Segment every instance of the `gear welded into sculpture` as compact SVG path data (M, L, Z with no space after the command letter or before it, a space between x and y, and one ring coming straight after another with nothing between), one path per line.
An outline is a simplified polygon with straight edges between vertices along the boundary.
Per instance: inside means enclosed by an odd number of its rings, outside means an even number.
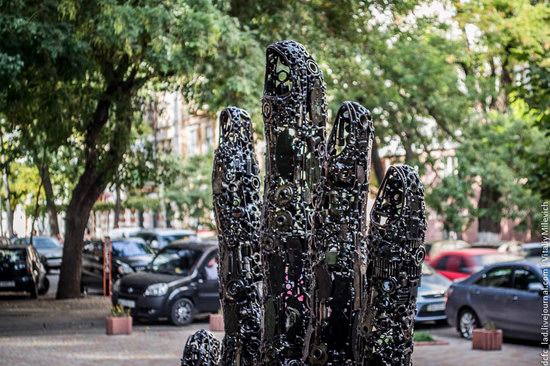
M265 135L267 147L261 249L264 272L264 322L260 364L300 365L302 356L306 330L310 317L310 302L308 294L311 279L308 257L308 237L311 230L310 221L314 211L311 193L317 189L321 176L321 165L325 157L325 130L327 110L325 99L325 88L319 67L302 45L292 41L282 41L270 45L267 50L265 83L262 109L265 126Z
M366 293L367 302L362 314L361 343L362 353L359 365L371 366L410 365L413 348L413 328L416 311L416 298L421 279L422 265L425 255L423 244L426 226L424 199L424 188L416 172L410 166L402 165L389 168L382 183L371 213L371 220L367 242L369 251L368 282Z
M420 282L421 266L425 253L422 245L426 228L423 187L416 172L409 166L390 167L382 183L372 211L369 232L365 237L370 160L374 131L369 111L355 102L346 102L339 110L327 146L324 141L327 111L323 78L316 63L302 46L293 41L281 41L268 46L262 113L264 118L267 149L263 204L260 211L258 168L254 156L250 118L245 111L231 106L222 112L220 120L220 144L214 161L213 182L214 205L220 245L220 290L226 330L223 346L208 332L200 330L187 341L181 366L257 365L262 366L340 365L349 366L410 366L416 294Z
M259 250L260 208L260 185L259 170L254 150L252 123L247 112L238 108L230 107L221 112L220 119L220 134L219 145L215 153L212 180L214 209L219 236L220 256L219 276L220 282L220 295L224 317L225 335L223 342L220 366L230 366L235 365L250 366L254 364L260 346L261 334L261 299L259 287L262 279L262 270Z
M321 191L315 197L316 210L311 249L313 281L312 290L312 299L313 309L308 361L312 365L347 365L353 363L353 328L362 305L362 289L365 285L365 279L367 259L366 246L366 219L371 150L374 134L374 129L369 111L358 103L345 102L337 113L334 125L328 140L326 163Z

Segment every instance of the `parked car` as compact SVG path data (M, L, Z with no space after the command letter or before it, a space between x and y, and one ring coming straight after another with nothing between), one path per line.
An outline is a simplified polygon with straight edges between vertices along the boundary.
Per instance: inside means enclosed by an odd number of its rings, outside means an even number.
M160 250L151 263L144 272L128 274L116 281L113 287L112 303L130 309L133 316L137 318L154 319L167 318L175 325L180 326L190 324L195 314L205 312L217 312L220 307L217 270L218 264L218 247L217 242L197 242L191 241L174 243Z
M471 247L471 245L465 241L459 240L447 239L449 240L442 240L431 243L425 243L424 246L426 250L426 262L430 263L430 258L434 258L440 253L445 251L449 251L462 249Z
M537 262L541 261L543 256L543 248L544 250L542 243L538 242L539 243L528 243L522 244L521 249L521 253L524 257L525 259L530 261Z
M139 232L143 230L141 227L123 227L121 228L115 228L109 231L109 235L111 239L129 238L130 237L134 236Z
M483 326L488 321L492 322L497 328L502 329L505 337L541 340L541 315L543 311L543 296L548 294L548 289L543 286L543 279L542 268L550 268L548 263L544 267L528 261L513 262L493 264L463 281L452 284L448 291L446 312L449 323L454 326L462 337L470 339L474 328Z
M36 249L48 273L52 269L59 269L61 266L63 247L56 238L47 236L36 236L32 238L32 243ZM19 245L29 245L31 241L31 237L27 237L23 238L19 238L14 241L14 244Z
M29 292L32 298L36 298L40 295L47 293L49 286L49 281L46 275L46 271L35 248L29 245L15 245L0 246L0 291L19 292Z
M154 251L139 238L130 238L128 239L112 240L112 259L113 281L128 273L144 270L154 257ZM82 264L82 273L81 286L83 290L90 288L102 288L103 284L103 255L104 245L103 241L97 240L95 241L87 241L84 246Z
M432 266L437 272L451 280L458 280L466 278L490 264L501 262L511 261L521 259L519 257L504 253L500 253L495 249L472 248L455 251L442 252L430 262Z
M418 290L416 308L417 306L417 312L415 321L418 323L431 321L442 322L446 322L445 305L445 294L452 282L445 277L437 273L432 267L425 263L422 266L422 275L421 284Z
M133 237L137 237L141 238L149 245L154 249L161 249L173 242L177 240L187 239L192 238L196 236L195 232L191 230L165 229L156 228L158 229L142 230L132 235Z

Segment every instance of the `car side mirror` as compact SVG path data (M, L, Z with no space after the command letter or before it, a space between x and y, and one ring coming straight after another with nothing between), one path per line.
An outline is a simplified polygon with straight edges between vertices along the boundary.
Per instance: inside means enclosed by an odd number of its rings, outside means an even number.
M529 283L528 286L528 291L531 292L538 293L541 295L543 295L544 290L544 286L539 282L535 282L533 283Z

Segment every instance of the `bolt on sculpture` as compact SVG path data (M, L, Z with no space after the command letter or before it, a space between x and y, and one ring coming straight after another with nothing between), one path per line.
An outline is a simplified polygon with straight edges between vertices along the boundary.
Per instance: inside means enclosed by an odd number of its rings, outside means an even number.
M369 111L358 103L347 102L340 108L327 144L325 138L327 111L323 78L318 66L302 45L292 41L281 41L268 46L262 113L264 118L267 149L263 204L260 210L258 167L254 155L250 118L245 111L232 107L223 111L220 117L220 142L214 162L213 175L214 208L220 241L220 292L226 332L220 354L220 343L208 332L201 330L187 340L181 366L258 365L329 365L386 366L411 365L412 337L417 287L420 282L421 264L425 254L422 246L425 228L423 187L415 171L407 166L390 167L383 181L372 211L368 237L366 231L366 220L370 159L374 130Z

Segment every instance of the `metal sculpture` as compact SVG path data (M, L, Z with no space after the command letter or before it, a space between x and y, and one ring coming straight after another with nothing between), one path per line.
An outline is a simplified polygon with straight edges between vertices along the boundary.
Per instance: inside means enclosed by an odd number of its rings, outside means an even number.
M366 219L371 150L374 133L370 112L358 103L345 102L339 110L328 141L328 157L324 171L323 184L320 192L315 196L316 208L312 245L310 249L313 272L312 298L313 310L309 354L306 360L312 365L345 365L353 361L354 327L363 304L361 296L364 288L367 261L366 244Z
M260 186L259 169L254 151L252 123L247 112L239 108L231 107L225 109L220 116L220 137L214 160L212 181L214 210L219 233L220 259L219 273L220 285L220 295L224 317L225 335L222 348L222 356L220 365L253 365L260 345L261 335L261 309L259 283L262 279L262 271L259 251L260 207Z
M310 311L308 292L311 278L308 257L308 236L311 230L310 219L314 212L312 194L321 178L321 164L325 157L325 142L326 108L322 75L316 63L302 46L292 41L282 41L269 46L267 50L267 62L262 110L264 119L267 149L261 246L262 260L264 264L264 323L261 356L261 364L297 365L302 356L306 329L309 323Z
M382 183L372 210L368 239L369 262L368 267L368 284L366 290L367 301L361 317L360 365L410 365L413 348L413 328L416 311L416 297L421 278L421 266L425 256L425 250L422 246L426 227L423 186L416 172L410 166L392 166L388 170Z
M302 365L407 366L411 364L413 322L415 313L416 290L420 282L421 264L425 254L422 244L426 227L422 184L413 169L407 166L391 167L383 181L372 212L368 236L366 236L366 218L370 161L374 130L369 111L357 103L347 102L339 109L327 146L324 139L327 111L323 78L317 64L302 46L292 40L271 44L267 50L265 83L262 109L267 147L263 205L260 211L258 168L254 156L250 118L245 111L232 107L223 111L220 120L220 144L214 161L213 184L214 204L220 244L220 291L226 330L219 362L219 344L212 335L199 330L187 343L181 366L242 365L269 365L298 366Z

